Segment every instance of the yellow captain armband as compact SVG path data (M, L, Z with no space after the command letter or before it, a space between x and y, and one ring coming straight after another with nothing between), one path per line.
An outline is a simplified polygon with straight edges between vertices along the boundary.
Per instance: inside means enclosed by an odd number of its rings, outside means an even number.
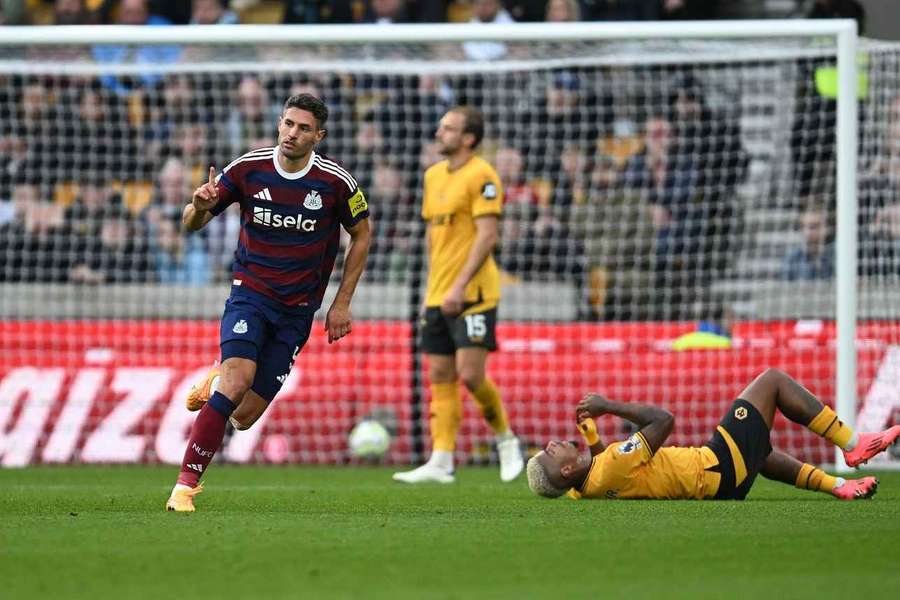
M578 424L578 427L583 437L589 446L597 444L600 440L596 427L596 423L593 418L582 419Z
M356 193L348 199L348 203L351 215L351 217L355 217L360 213L368 209L367 201L361 190L357 189Z

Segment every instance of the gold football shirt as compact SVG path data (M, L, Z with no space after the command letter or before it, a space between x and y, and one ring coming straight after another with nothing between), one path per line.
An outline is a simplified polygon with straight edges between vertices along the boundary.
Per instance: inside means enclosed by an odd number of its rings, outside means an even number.
M707 470L719 463L712 450L707 447L664 447L652 454L642 434L638 432L626 440L610 444L604 451L593 458L590 470L581 490L571 490L569 495L576 498L607 499L700 499L715 497L720 481L719 473Z
M476 237L475 218L492 215L499 217L502 211L503 191L499 178L491 165L479 157L473 157L455 171L449 171L447 159L429 167L425 174L422 217L430 225L430 251L426 306L439 307L466 260ZM493 257L490 254L466 286L464 298L468 312L478 312L496 306L500 298L499 270Z

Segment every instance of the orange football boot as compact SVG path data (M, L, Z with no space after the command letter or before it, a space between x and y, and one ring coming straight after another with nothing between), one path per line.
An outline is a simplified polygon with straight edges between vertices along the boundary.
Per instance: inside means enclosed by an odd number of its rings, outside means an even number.
M844 459L847 465L851 467L856 467L866 462L889 447L900 437L900 425L896 425L882 432L872 433L858 433L858 442L852 451L843 451Z
M848 479L841 485L834 488L831 492L835 497L844 500L869 499L876 493L879 482L877 478L869 476L859 479Z
M220 376L220 365L216 362L207 374L202 383L193 385L188 395L186 401L186 406L189 411L197 411L211 398L211 384L215 377Z

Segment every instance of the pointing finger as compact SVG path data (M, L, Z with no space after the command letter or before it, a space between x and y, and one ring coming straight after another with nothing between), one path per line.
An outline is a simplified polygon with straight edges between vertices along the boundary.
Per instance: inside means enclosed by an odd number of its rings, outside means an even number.
M212 187L213 186L215 185L215 177L216 175L214 166L210 166L209 173L209 183Z

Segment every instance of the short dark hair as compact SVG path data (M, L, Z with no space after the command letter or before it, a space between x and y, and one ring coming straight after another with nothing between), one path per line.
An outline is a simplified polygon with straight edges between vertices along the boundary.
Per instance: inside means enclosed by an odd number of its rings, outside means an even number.
M328 117L328 108L322 100L308 93L301 93L288 97L283 106L282 114L289 108L296 108L310 112L316 118L319 129L323 129Z
M447 112L456 112L462 114L464 118L464 123L462 131L463 134L473 134L474 140L471 149L477 148L484 136L484 117L480 111L470 106L456 106Z

